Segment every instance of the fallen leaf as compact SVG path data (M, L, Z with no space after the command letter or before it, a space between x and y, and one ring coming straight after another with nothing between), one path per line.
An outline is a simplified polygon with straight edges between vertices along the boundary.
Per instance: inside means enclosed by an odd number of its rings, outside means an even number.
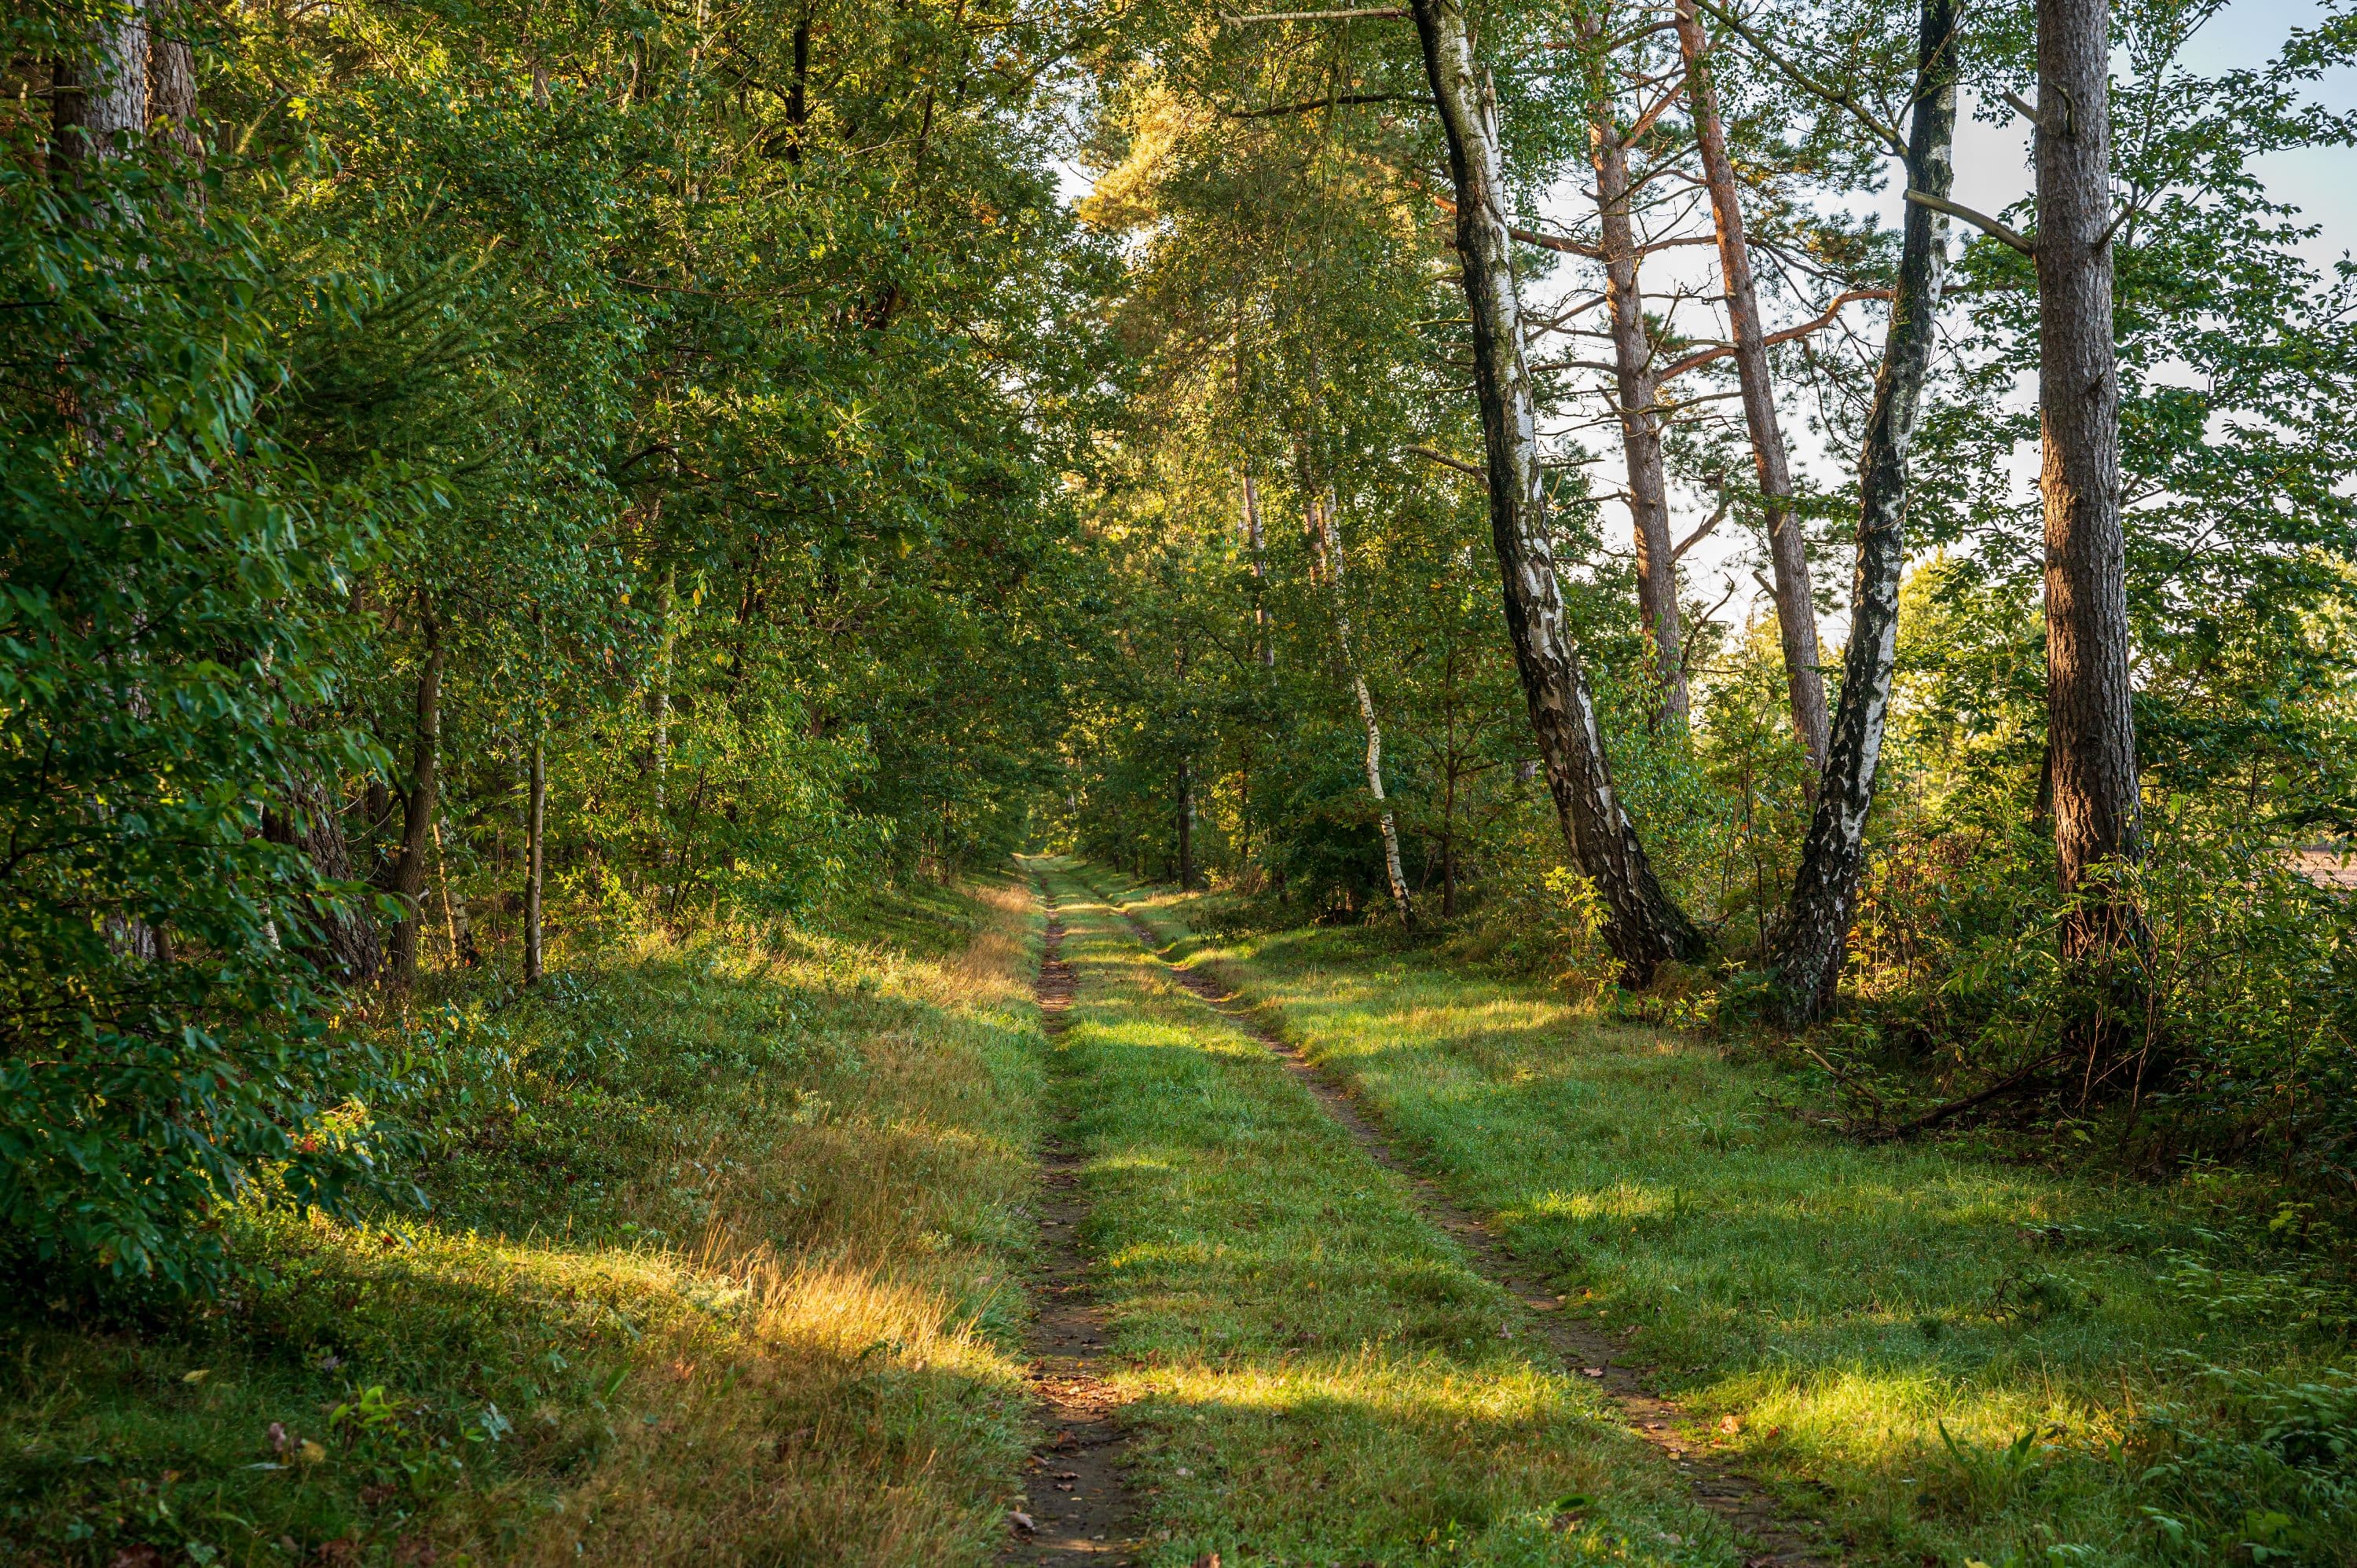
M1010 1525L1016 1530L1024 1533L1030 1533L1035 1531L1037 1528L1036 1522L1030 1515L1022 1511L1015 1510L1010 1512L1008 1517Z
M315 1440L303 1439L297 1452L298 1460L307 1465L317 1465L328 1457L326 1449Z
M1605 1374L1604 1369L1600 1368L1580 1368L1582 1375L1593 1379L1601 1379Z
M210 1369L197 1369L185 1373L181 1380L188 1385L201 1382L209 1376Z
M1722 1417L1717 1428L1723 1434L1733 1435L1738 1434L1742 1429L1742 1422L1738 1415L1730 1413Z
M1221 1568L1221 1555L1216 1550L1201 1553L1193 1563L1192 1568Z

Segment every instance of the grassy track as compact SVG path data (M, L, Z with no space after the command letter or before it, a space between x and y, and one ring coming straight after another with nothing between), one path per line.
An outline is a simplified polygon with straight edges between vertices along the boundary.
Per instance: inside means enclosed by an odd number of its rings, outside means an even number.
M1804 1085L1673 1035L1584 1022L1544 989L1473 978L1353 932L1298 931L1220 943L1188 933L1179 902L1135 888L1118 897L1170 942L1169 956L1213 965L1265 1005L1266 1015L1522 1257L1546 1262L1591 1318L1624 1334L1747 1466L1833 1524L1855 1562L2062 1564L2189 1561L2171 1542L2200 1525L2231 1549L2211 1561L2351 1563L2357 1541L2266 1499L2287 1443L2169 1438L2226 1411L2234 1385L2202 1369L2215 1364L2312 1380L2346 1351L2347 1302L2297 1249L2298 1228L2251 1223L2250 1197L2223 1178L2191 1176L2168 1190L2111 1187L1933 1148L1864 1148L1816 1129L1792 1112ZM2325 1378L2319 1414L2289 1416L2327 1433L2345 1429L2351 1400Z
M1087 1162L1090 1250L1099 1257L1133 1458L1131 1494L1144 1501L1147 1563L1181 1565L1216 1550L1229 1564L1628 1563L1727 1565L1740 1557L1665 1465L1613 1423L1598 1397L1510 1330L1521 1310L1410 1207L1405 1183L1375 1165L1271 1054L1175 984L1065 862L1036 862L1060 900L1079 989L1060 1044L1057 1079Z
M856 939L647 943L556 976L548 994L500 1011L421 1012L401 1039L441 1077L416 1113L435 1126L434 1214L358 1230L285 1219L232 1220L272 1273L204 1320L102 1329L18 1301L0 1322L0 1562L57 1564L553 1563L982 1563L995 1554L1030 1420L1019 1361L1020 1274L1045 1050L1028 989L1034 911L1017 889L885 901L856 915Z

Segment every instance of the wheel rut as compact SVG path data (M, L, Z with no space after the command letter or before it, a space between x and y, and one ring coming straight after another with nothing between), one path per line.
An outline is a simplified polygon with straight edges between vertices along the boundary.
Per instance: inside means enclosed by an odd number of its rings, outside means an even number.
M1008 1564L1123 1564L1135 1550L1133 1506L1122 1481L1125 1439L1114 1417L1120 1400L1102 1375L1108 1322L1089 1290L1089 1261L1078 1239L1089 1208L1079 1179L1083 1159L1061 1136L1060 1124L1043 1146L1035 1297L1039 1306L1030 1330L1028 1375L1047 1426L1046 1441L1028 1460L1023 1504L1010 1515L1011 1536L1000 1558ZM1064 933L1052 893L1038 888L1049 916L1036 993L1051 1042L1060 1035L1077 987L1076 975L1060 953Z
M1624 1343L1563 1312L1564 1300L1498 1243L1482 1222L1456 1204L1417 1170L1359 1110L1349 1094L1254 1015L1240 992L1210 972L1164 960L1156 933L1110 897L1140 944L1184 987L1276 1056L1372 1160L1405 1181L1421 1213L1462 1245L1477 1271L1506 1289L1527 1310L1526 1326L1571 1369L1598 1385L1635 1433L1674 1462L1698 1503L1724 1521L1746 1547L1745 1568L1829 1568L1835 1561L1806 1537L1758 1484L1727 1466L1690 1434L1694 1418L1684 1408L1647 1390L1639 1369L1619 1362Z

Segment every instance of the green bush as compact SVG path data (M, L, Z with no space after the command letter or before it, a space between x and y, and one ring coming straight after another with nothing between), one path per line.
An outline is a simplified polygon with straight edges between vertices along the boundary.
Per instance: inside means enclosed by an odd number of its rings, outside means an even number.
M298 1201L339 1208L381 1179L380 1146L362 1104L380 1073L367 1051L338 1044L306 934L314 911L358 890L322 885L307 857L262 837L262 812L298 779L374 769L370 745L321 719L337 697L322 618L376 546L381 515L363 494L323 486L256 434L261 406L279 382L279 311L337 297L331 285L307 289L287 307L256 231L188 197L185 172L134 155L104 162L61 188L19 145L0 164L0 293L13 306L0 357L0 1260L16 1271L141 1294L205 1290L231 1267L216 1223L221 1207L264 1181Z

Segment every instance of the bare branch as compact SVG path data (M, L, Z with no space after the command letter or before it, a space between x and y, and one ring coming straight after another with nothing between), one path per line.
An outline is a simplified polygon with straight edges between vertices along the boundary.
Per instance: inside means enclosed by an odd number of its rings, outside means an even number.
M1444 467L1471 477L1487 490L1487 477L1483 469L1475 465L1447 454L1430 446L1420 445L1409 445L1405 450Z
M1926 208L1966 221L2026 256L2035 256L2035 242L2002 221L1959 203L1910 188L1905 192L1905 199Z
M1375 7L1368 8L1271 13L1222 16L1222 26L1242 27L1262 24L1323 21L1360 18L1389 19L1405 17L1411 14L1405 7Z
M1674 546L1671 557L1674 563L1715 530L1717 525L1728 515L1731 506L1731 498L1723 483L1719 490L1718 503L1713 513L1683 542Z
M1877 288L1845 291L1835 297L1817 318L1766 336L1762 339L1763 346L1772 346L1809 336L1831 325L1845 304L1862 299L1889 299L1892 290ZM1656 381L1665 381L1702 365L1733 355L1735 349L1732 344L1721 344L1687 355L1669 364L1657 372Z
M1646 133L1664 112L1680 97L1684 85L1683 72L1679 72L1679 81L1667 87L1652 105L1641 113L1620 138L1623 148L1631 146Z
M1426 96L1381 93L1354 93L1250 110L1220 109L1220 113L1226 117L1237 119L1257 119L1324 110L1340 106L1391 102L1400 102L1429 107L1433 100Z

